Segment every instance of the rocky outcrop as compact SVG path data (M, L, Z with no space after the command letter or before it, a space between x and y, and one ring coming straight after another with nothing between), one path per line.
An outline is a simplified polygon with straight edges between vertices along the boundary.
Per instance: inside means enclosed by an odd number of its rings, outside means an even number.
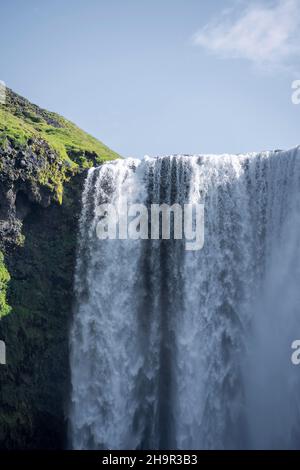
M77 226L80 209L81 191L86 169L105 160L118 157L115 153L62 117L44 110L9 91L6 106L0 106L0 339L5 341L7 366L1 365L0 384L0 448L12 449L62 448L67 445L67 408L69 384L68 344L68 332L72 309Z
M23 218L30 210L32 203L37 203L44 207L50 206L51 201L62 202L63 185L84 169L94 165L101 164L102 160L115 158L119 156L100 142L57 114L42 109L8 89L5 104L0 106L0 248L8 244L20 244L22 240L21 228Z
M22 243L22 222L31 209L33 203L37 203L44 207L48 207L52 201L56 200L56 194L47 186L40 182L40 177L44 172L48 172L58 157L45 141L37 139L30 140L28 144L21 147L15 146L13 141L9 141L5 147L0 150L1 171L0 172L0 247Z

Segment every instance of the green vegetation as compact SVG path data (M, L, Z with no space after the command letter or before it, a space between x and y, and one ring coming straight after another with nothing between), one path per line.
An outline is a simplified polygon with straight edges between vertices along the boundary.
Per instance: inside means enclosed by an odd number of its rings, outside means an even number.
M11 309L6 300L6 293L10 276L5 266L3 253L0 250L0 318L8 314L9 313Z
M12 144L15 149L25 150L29 148L35 153L45 160L40 167L37 175L28 175L40 184L50 189L54 194L56 199L61 203L62 201L63 185L70 177L84 169L98 165L105 161L119 158L119 155L92 136L86 133L74 124L55 113L44 110L26 100L8 89L6 103L0 107L0 149L5 152ZM0 171L3 164L0 159Z
M0 108L0 144L4 149L8 138L21 146L27 144L27 140L35 134L34 130L29 124L14 116L13 116L4 106Z
M62 161L66 161L75 168L80 164L85 167L90 167L92 163L86 158L86 154L94 154L96 162L100 164L104 161L119 158L119 155L114 152L92 136L86 133L74 124L57 115L53 114L60 127L56 127L49 124L43 119L32 113L27 113L21 116L15 115L11 112L11 108L2 107L0 110L0 144L3 148L7 143L7 139L12 140L21 146L27 144L29 140L33 138L40 139L48 143L51 148L56 151ZM76 155L74 159L73 155Z
M83 169L100 164L104 161L118 158L117 154L100 142L57 114L45 111L9 90L5 106L0 105L0 219L5 224L0 225L0 246L6 257L0 254L0 337L7 345L7 365L1 368L0 409L0 449L57 449L66 447L67 424L66 413L70 383L68 348L69 327L74 299L73 288L77 230L82 188L85 177Z
M57 152L61 160L66 160L72 163L83 164L88 167L92 165L88 157L84 158L86 154L94 154L95 161L100 164L104 161L119 158L118 154L110 149L101 142L58 114L42 109L8 89L6 103L0 110L0 145L4 145L8 137L21 145L27 144L28 140L34 137L41 139L47 142L51 148ZM75 160L79 157L79 162L74 161L74 155L76 155Z

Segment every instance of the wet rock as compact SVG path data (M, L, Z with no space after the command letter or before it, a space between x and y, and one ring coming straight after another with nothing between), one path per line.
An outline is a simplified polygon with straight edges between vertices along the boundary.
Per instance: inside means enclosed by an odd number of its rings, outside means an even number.
M32 204L37 204L45 208L49 206L55 197L55 193L40 180L41 171L49 171L50 165L57 161L57 156L44 140L31 138L27 142L27 144L20 147L19 143L8 141L5 148L0 147L0 160L1 164L0 179L0 249L4 247L16 244L22 235L22 222L31 210ZM16 196L19 194L23 196Z

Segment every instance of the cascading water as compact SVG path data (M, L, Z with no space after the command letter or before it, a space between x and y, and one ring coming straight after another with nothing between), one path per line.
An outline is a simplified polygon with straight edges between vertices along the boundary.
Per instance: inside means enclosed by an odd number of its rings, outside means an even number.
M70 437L72 447L78 449L157 449L300 448L300 401L299 396L300 370L291 363L291 342L300 336L300 148L285 152L281 151L242 155L177 156L115 161L89 171L83 192L75 286L76 304L70 338L72 392L70 410ZM129 203L172 203L202 202L205 206L205 241L202 251L185 251L183 240L99 240L96 235L99 205L108 202L120 208L125 201Z

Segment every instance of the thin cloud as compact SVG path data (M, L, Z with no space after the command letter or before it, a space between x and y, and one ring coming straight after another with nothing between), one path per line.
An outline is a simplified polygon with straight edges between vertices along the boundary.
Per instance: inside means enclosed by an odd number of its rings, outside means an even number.
M296 54L300 54L300 0L281 0L271 3L257 3L247 7L222 12L218 19L206 25L194 35L193 40L194 44L202 47L224 58L235 58L246 59L259 66L285 66L294 58Z

